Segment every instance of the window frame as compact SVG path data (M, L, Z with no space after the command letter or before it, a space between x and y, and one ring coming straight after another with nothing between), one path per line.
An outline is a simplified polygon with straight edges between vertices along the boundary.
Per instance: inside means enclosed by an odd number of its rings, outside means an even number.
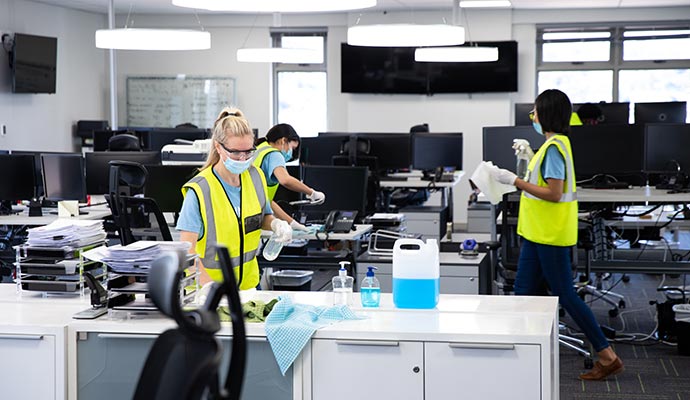
M306 64L295 64L273 63L272 68L272 100L273 108L272 117L273 121L272 125L279 123L278 117L279 109L279 101L278 76L280 72L322 72L327 74L327 49L328 29L325 27L306 27L296 28L270 28L272 47L282 47L282 38L288 36L319 36L323 37L323 62L319 64L312 63ZM328 87L327 89L327 97L328 95Z
M543 71L576 71L611 70L613 74L612 95L613 102L619 102L619 75L621 70L653 70L676 69L690 69L690 59L680 60L659 60L627 61L623 60L623 44L625 40L663 39L672 38L688 38L690 34L672 35L651 35L639 37L624 37L625 31L682 30L690 30L690 24L674 22L664 23L639 22L637 23L620 23L603 26L599 23L585 24L548 25L544 24L537 25L535 84L534 90L536 97L538 91L539 73ZM601 41L609 40L611 44L609 61L557 62L543 62L543 43ZM558 33L601 32L606 30L612 34L608 39L602 38L572 39L543 39L545 33Z

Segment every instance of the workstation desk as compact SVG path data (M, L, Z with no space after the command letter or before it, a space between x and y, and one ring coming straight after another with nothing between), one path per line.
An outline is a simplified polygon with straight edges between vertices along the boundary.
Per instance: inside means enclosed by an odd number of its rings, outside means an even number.
M318 330L284 377L280 374L266 338L264 324L247 324L248 360L243 393L243 399L370 399L393 398L434 400L460 393L467 398L501 398L509 387L513 399L559 399L557 298L548 297L441 295L439 305L433 310L402 310L393 308L391 295L383 294L380 309L362 309L358 297L354 296L353 310L365 319L340 322ZM87 306L86 298L47 298L26 294L17 297L15 285L0 285L0 350L4 356L0 360L0 398L73 399L122 399L131 397L144 361L154 340L161 332L174 326L173 321L163 318L137 318L126 320L111 320L104 316L95 320L72 320L71 315ZM332 292L254 292L250 294L242 293L243 300L290 295L295 303L318 305L332 305ZM225 345L231 339L231 326L223 322L219 338Z
M453 222L453 190L458 184L465 173L464 171L455 171L453 175L453 180L446 182L434 182L427 180L422 180L420 175L400 173L391 175L395 180L391 179L387 180L385 176L379 181L380 187L384 190L390 190L398 188L419 189L441 189L441 206L448 206L448 220Z
M60 217L56 214L51 214L57 209L42 209L42 216L29 216L28 212L28 208L24 207L12 208L16 213L9 215L0 215L0 225L27 226L37 226L50 224ZM101 204L80 208L81 211L85 211L88 213L69 218L73 219L88 220L94 220L108 218L111 214L111 210L107 205Z
M587 220L586 223L592 226L605 226L613 228L632 229L665 226L676 229L682 229L690 227L690 221L682 220L670 220L665 217L668 213L648 219L630 216L624 216L619 219L606 218L608 213L599 214L591 212L601 210L614 211L616 207L628 205L644 205L650 208L655 205L690 204L690 193L668 193L668 190L648 187L634 187L626 189L577 189L577 197L580 204L580 210L586 209L592 211L580 214L580 219ZM590 263L590 270L596 272L625 273L690 273L690 261L681 261L667 260L668 249L653 249L649 248L633 249L616 248L608 252L597 251L596 243L606 239L598 236L595 230L595 251ZM511 226L517 224L517 217L499 217L496 223L501 224L505 222ZM519 202L519 197L517 193L507 194L508 202ZM586 251L579 249L578 259L586 260ZM583 269L586 263L582 262L577 267Z

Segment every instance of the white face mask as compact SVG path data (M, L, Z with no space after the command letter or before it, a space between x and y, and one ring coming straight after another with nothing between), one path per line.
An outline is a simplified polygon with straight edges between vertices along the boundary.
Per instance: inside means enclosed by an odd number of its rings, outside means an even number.
M252 158L243 161L239 161L231 159L232 158L227 158L223 163L227 170L232 173L238 175L247 170L250 166L252 162Z

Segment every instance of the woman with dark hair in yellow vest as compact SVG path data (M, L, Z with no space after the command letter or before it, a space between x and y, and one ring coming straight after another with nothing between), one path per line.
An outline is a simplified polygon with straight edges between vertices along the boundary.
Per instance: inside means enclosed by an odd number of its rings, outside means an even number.
M225 108L220 114L213 127L211 147L205 164L197 175L185 184L182 189L184 199L176 229L181 231L180 239L192 243L191 252L198 254L200 259L201 283L205 284L212 280L221 281L222 277L213 246L218 243L228 246L232 265L240 290L257 288L260 277L256 254L258 250L262 228L272 230L280 241L291 241L292 230L286 222L273 217L263 173L251 164L255 151L253 133L240 110Z
M505 184L511 184L522 190L518 220L518 233L522 238L515 287L515 295L538 295L545 281L553 295L558 296L561 304L581 329L599 355L599 359L592 370L579 376L584 380L600 380L624 370L623 363L610 346L591 310L578 295L573 287L570 250L577 242L578 207L574 166L570 142L566 134L570 132L571 103L566 94L558 90L553 89L542 92L535 100L535 110L531 113L535 130L545 136L546 140L529 162L525 179L518 178L512 171L496 168L491 171L493 179Z
M254 160L254 165L263 171L267 182L269 200L275 216L290 223L291 227L296 230L308 231L306 227L293 219L273 200L279 184L294 192L304 193L315 204L322 204L325 200L324 193L314 190L289 174L286 169L286 163L293 158L293 151L299 146L299 137L293 127L288 124L281 123L271 128L264 137L258 140L257 153Z

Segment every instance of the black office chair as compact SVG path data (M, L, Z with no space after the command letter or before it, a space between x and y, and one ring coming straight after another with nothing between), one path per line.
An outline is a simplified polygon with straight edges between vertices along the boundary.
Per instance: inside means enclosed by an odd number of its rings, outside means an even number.
M139 163L128 161L110 161L109 194L105 197L111 209L112 217L117 227L122 245L130 244L138 239L151 238L167 241L172 241L172 236L164 216L154 199L145 197L134 196L142 193L146 181L147 171L145 167ZM148 216L152 212L158 226L158 230L144 229L137 230L137 228L146 228L150 226Z
M141 151L141 144L140 140L136 135L128 133L113 135L108 141L108 151Z
M205 303L195 310L183 310L180 305L179 292L180 281L184 274L186 255L182 252L169 252L154 261L149 273L149 293L154 303L162 313L176 321L178 327L165 332L158 337L149 353L137 385L133 400L155 400L180 399L191 400L204 398L236 400L240 398L246 363L246 335L240 299L227 248L218 245L217 250L224 282L213 284ZM223 345L214 336L221 328L217 308L223 296L227 297L232 323L232 342L231 357L224 385L219 384L219 370Z

